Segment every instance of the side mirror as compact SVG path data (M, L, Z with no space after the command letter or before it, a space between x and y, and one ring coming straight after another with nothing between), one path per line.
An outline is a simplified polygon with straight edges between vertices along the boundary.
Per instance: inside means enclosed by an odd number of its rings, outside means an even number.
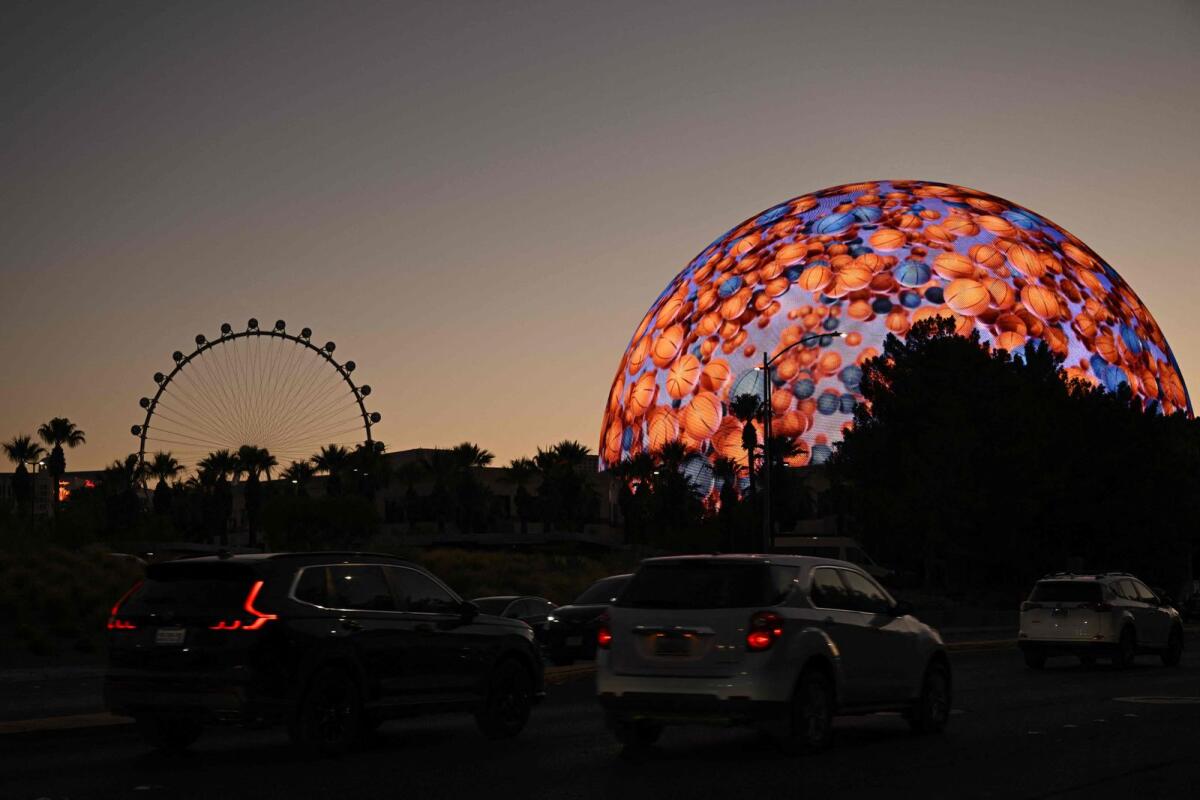
M465 623L469 622L476 618L480 612L479 607L474 603L470 601L464 601L459 608L460 619Z
M892 608L892 616L898 617L915 614L915 609L909 601L903 600L898 600Z

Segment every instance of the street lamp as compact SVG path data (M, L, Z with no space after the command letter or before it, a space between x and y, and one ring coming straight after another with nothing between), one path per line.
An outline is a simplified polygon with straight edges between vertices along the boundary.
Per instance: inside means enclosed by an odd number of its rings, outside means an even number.
M779 358L792 349L814 340L819 340L826 337L837 338L844 336L844 332L834 331L807 335L776 353L773 357L768 358L768 352L764 350L762 367L755 367L762 370L764 375L763 386L763 429L764 433L763 452L764 467L763 484L764 507L763 512L762 543L762 552L769 552L772 546L771 493L771 456L770 452L772 407L771 402L771 385L770 368Z

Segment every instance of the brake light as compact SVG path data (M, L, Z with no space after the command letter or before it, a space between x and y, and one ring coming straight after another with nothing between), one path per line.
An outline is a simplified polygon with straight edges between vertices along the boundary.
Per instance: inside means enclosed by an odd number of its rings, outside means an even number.
M753 652L763 651L767 650L782 636L784 620L779 614L769 611L759 611L751 616L748 631L746 637L746 649Z
M1042 605L1039 603L1026 601L1022 603L1021 608L1021 612L1037 609L1041 609Z
M603 614L599 617L596 638L596 643L598 648L605 649L609 649L613 638L609 624L609 618L607 614Z
M135 592L140 588L143 582L139 580L130 589L126 591L110 610L110 614L107 624L107 630L131 630L136 629L137 625L126 619L120 619L118 616L121 605Z
M256 630L262 627L267 621L277 619L278 615L265 613L254 608L254 603L265 582L259 579L252 586L244 603L244 611L251 616L252 620L235 619L231 621L223 620L214 625L208 627L212 630Z

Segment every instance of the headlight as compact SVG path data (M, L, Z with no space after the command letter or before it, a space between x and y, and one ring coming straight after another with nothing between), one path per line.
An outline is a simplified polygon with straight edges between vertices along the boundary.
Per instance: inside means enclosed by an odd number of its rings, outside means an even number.
M558 621L556 617L552 615L548 615L547 618L547 622L553 622Z

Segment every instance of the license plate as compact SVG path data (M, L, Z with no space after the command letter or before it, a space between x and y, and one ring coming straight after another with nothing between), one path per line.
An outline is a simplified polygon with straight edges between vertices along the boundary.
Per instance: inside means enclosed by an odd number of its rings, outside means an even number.
M691 649L691 641L686 638L664 637L656 638L655 645L655 654L659 656L685 656L690 655Z
M182 628L160 628L156 631L155 638L155 643L159 645L178 645L183 644L185 639L186 629Z
M578 635L576 636L571 636L567 637L565 641L567 646L582 646L582 635Z

